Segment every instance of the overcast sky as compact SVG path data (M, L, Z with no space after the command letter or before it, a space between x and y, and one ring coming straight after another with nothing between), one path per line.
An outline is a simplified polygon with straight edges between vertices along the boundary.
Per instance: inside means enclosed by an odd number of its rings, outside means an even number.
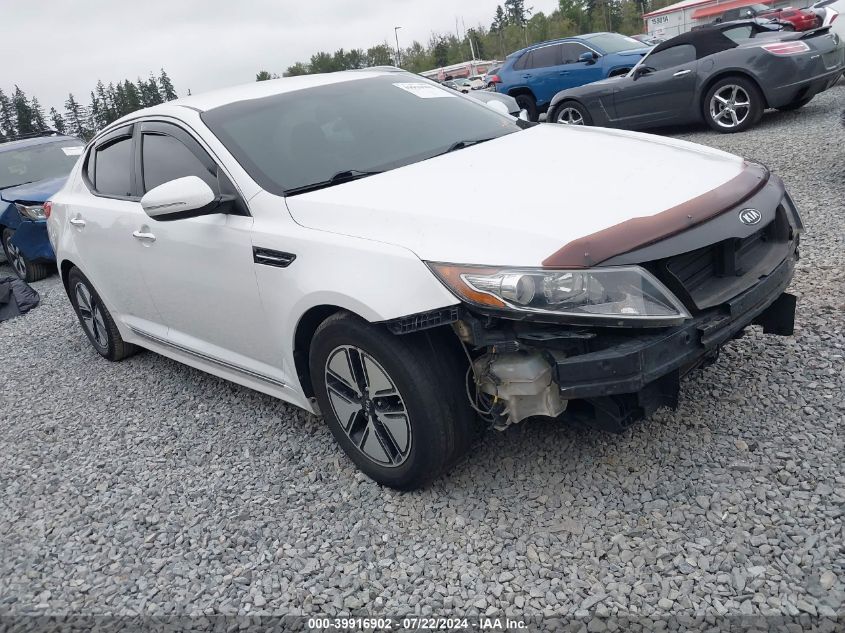
M164 67L182 97L190 89L192 93L252 81L256 72L263 69L280 74L295 61L307 61L313 52L366 47L385 41L394 46L394 26L399 25L400 46L407 46L414 38L426 43L432 32L455 32L455 19L469 28L480 23L489 27L499 0L40 0L0 0L0 23L6 36L0 38L0 86L8 95L17 83L29 96L37 96L47 112L52 105L61 111L69 92L86 105L98 78L105 82L146 76ZM530 0L525 4L536 11L552 12L558 0Z

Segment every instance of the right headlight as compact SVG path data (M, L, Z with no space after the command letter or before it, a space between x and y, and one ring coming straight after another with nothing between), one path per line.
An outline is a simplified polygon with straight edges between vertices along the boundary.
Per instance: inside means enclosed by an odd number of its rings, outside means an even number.
M433 263L428 264L444 284L463 300L478 307L527 314L556 316L568 321L592 323L609 326L662 326L678 324L691 316L678 299L653 275L639 266L628 266L564 270L533 268L499 268Z

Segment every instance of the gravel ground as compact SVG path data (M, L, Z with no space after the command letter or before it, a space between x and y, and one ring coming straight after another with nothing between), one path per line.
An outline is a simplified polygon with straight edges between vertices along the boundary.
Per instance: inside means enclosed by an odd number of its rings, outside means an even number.
M581 617L591 632L617 628L616 615L664 617L670 614L820 616L845 617L845 475L843 471L845 255L845 132L837 117L845 103L843 82L797 113L769 113L754 131L725 137L702 128L669 133L760 160L784 178L808 226L792 291L800 296L795 338L763 336L757 327L725 349L717 363L686 378L678 411L663 411L620 437L543 421L489 434L465 462L425 491L405 495L378 486L356 472L318 419L280 402L146 352L117 365L100 359L86 340L55 277L36 284L44 303L28 316L0 324L0 614L191 614L302 613L561 615Z

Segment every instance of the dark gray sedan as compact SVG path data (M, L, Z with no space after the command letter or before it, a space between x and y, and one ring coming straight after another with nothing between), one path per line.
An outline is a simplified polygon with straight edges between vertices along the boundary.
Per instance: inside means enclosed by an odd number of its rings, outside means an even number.
M728 30L712 28L682 34L658 45L624 77L612 78L559 92L551 101L548 122L635 129L690 123L705 120L715 131L727 133L744 131L757 123L767 107L788 110L800 108L837 81L845 68L845 49L837 36L826 28L803 32L758 32L749 25Z

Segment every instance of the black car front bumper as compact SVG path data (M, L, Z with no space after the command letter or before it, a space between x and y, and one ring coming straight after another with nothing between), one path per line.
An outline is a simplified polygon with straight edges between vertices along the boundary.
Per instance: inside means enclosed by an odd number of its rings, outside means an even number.
M586 414L597 424L610 430L621 430L636 419L647 416L662 406L677 406L680 378L686 371L716 356L719 346L738 335L750 324L761 324L767 334L791 335L793 331L796 298L784 292L794 273L794 258L790 256L773 271L750 289L714 309L704 312L680 326L657 332L625 337L601 350L557 359L555 365L555 379L561 390L561 395L568 400L584 400L593 410Z

